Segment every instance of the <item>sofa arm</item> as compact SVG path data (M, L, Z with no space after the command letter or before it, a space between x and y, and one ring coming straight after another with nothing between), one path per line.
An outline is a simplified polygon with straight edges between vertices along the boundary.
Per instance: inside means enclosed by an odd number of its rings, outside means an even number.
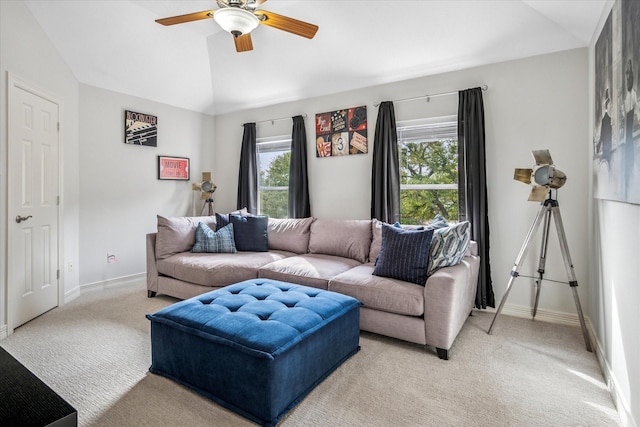
M432 345L439 349L448 350L451 346L461 328L473 309L476 293L480 258L476 256L465 256L461 262L455 266L445 267L438 270L429 277L425 286L425 304L424 313L427 344Z
M158 291L158 273L156 263L156 253L155 249L157 233L151 233L146 235L146 256L147 278L147 288L149 297L155 296Z

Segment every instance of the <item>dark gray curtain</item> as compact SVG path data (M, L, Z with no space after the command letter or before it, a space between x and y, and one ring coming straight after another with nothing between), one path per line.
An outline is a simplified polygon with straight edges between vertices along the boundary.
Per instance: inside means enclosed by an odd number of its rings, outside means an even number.
M310 209L307 168L307 143L304 119L301 115L293 117L293 120L289 181L288 204L288 216L291 218L306 218L311 216Z
M372 173L371 208L371 217L392 224L400 220L400 182L398 152L396 125L394 107L392 101L386 101L381 103L379 107L374 139Z
M495 302L491 279L489 252L489 232L488 209L486 185L486 167L485 144L484 114L482 91L480 87L459 91L458 122L459 180L459 198L460 220L468 220L471 224L471 236L473 240L477 241L481 260L478 286L475 304L476 308L495 307Z
M257 171L256 150L256 123L247 123L242 126L244 126L244 131L241 152L239 171L238 185L237 208L241 209L246 207L249 213L256 214L258 203L257 199L258 191Z

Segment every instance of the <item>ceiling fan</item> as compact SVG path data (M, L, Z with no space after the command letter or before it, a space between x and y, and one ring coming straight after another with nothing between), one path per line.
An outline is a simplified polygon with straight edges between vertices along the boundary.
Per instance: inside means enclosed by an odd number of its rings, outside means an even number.
M212 18L226 31L233 35L237 52L252 51L253 47L250 32L260 24L268 26L310 39L314 37L318 29L317 25L312 24L263 10L257 8L268 0L215 0L220 9L214 10L209 10L171 17L156 20L157 23L167 26L199 20Z

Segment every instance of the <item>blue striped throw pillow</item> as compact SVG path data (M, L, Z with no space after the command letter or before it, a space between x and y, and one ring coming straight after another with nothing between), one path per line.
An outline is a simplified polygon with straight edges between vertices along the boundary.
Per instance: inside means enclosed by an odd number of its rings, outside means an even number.
M233 224L229 224L215 231L214 231L206 225L202 223L198 223L196 230L196 241L191 251L194 253L235 253L237 252L234 239Z
M429 250L434 230L430 229L419 230L398 228L387 224L382 224L382 242L380 252L374 270L374 275L402 280L424 286L426 282L429 257Z

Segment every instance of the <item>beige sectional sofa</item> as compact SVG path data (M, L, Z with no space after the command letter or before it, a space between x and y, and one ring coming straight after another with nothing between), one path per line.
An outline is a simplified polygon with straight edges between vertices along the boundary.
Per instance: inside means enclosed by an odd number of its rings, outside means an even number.
M395 279L373 275L374 263L380 250L382 222L375 220L339 220L308 218L300 219L268 219L268 252L208 253L191 253L191 248L194 244L196 226L200 221L215 229L215 217L193 217L165 218L158 215L158 233L147 234L147 285L149 298L159 293L184 299L240 281L256 278L270 278L338 292L355 297L362 302L360 329L412 342L436 347L439 358L447 359L453 342L474 307L479 265L476 243L472 241L462 261L456 265L440 268L429 276L424 286Z

